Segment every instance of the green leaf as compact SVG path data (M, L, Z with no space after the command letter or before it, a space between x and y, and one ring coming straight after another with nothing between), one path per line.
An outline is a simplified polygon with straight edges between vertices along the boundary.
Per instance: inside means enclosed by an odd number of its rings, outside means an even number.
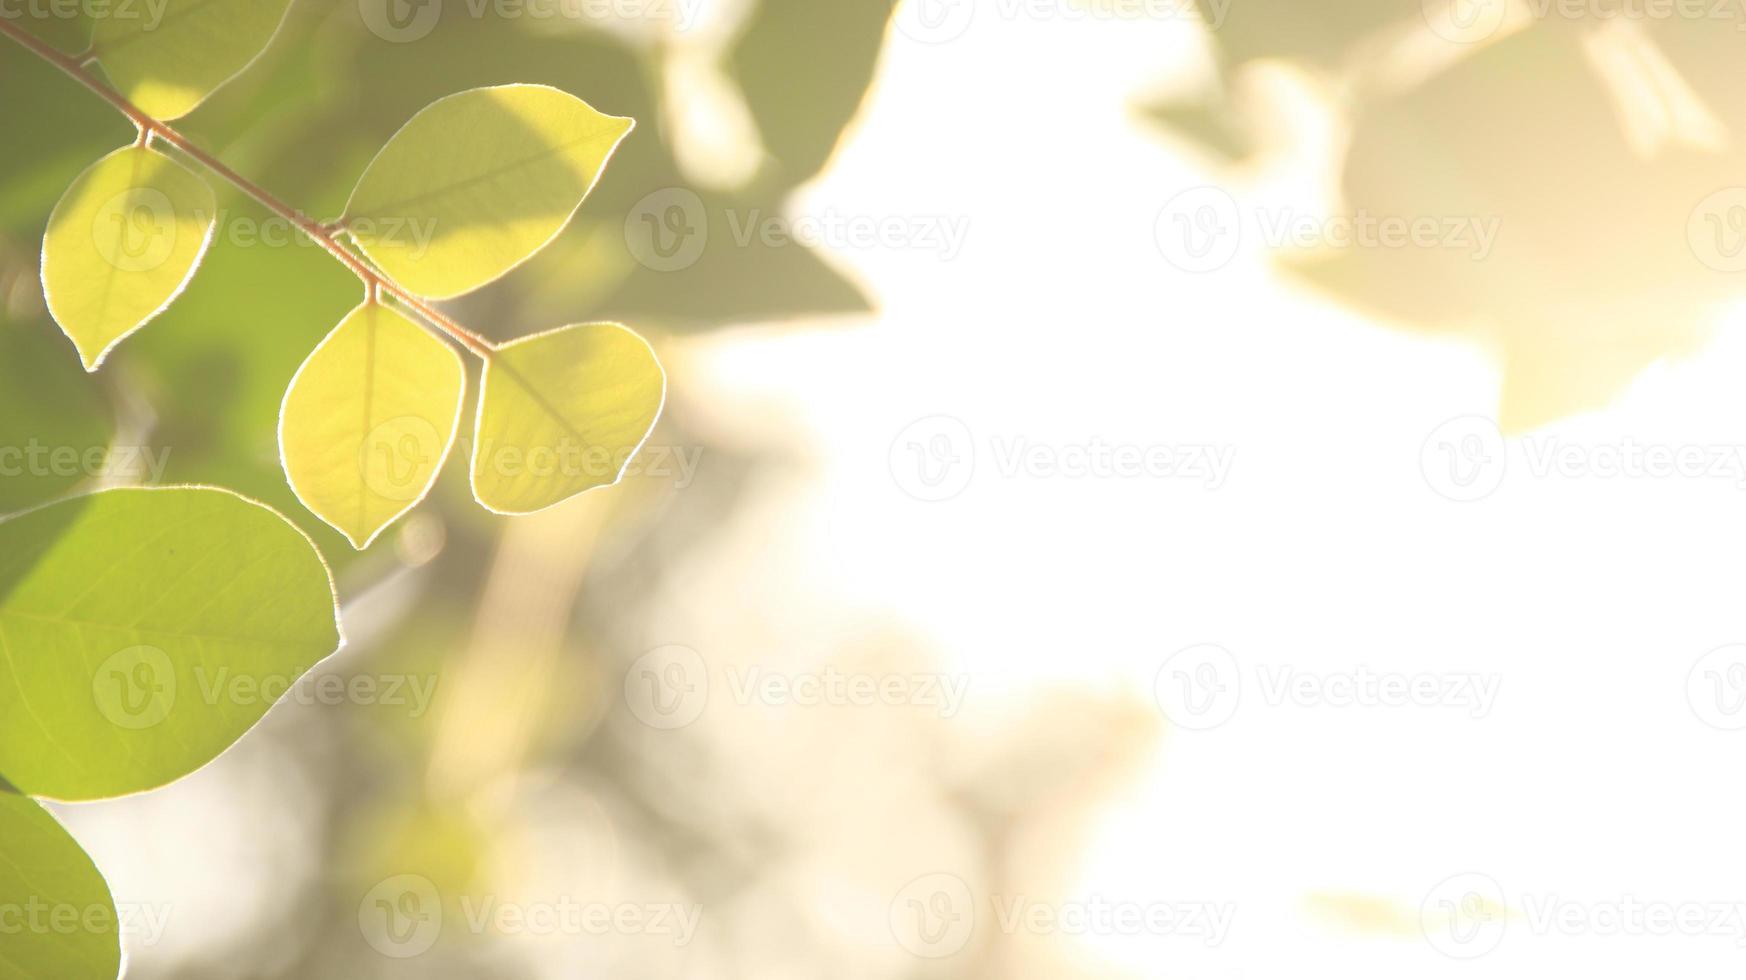
M290 0L145 0L132 4L115 3L108 14L97 19L93 34L94 52L115 88L147 114L166 121L192 111L211 93L242 72L265 49L284 18Z
M455 350L397 311L373 302L355 308L312 352L288 387L280 414L279 435L282 461L292 488L307 508L344 534L361 551L384 528L425 496L449 452L458 424L465 383L465 368Z
M50 976L62 980L115 980L121 969L121 951L118 919L109 887L89 857L49 813L35 802L10 790L0 781L0 910L5 912L0 950L0 980L39 980Z
M548 86L517 84L468 90L436 101L415 115L384 147L364 171L346 209L345 225L360 249L397 283L422 296L445 298L461 295L505 274L552 240L565 226L594 185L611 154L634 125L634 120L604 115L573 96Z
M110 490L40 508L0 524L0 776L27 794L65 800L106 798L158 787L204 766L244 734L288 687L339 644L334 593L325 565L306 537L276 512L227 491L205 488Z
M290 379L318 342L359 302L358 278L319 247L273 248L220 230L202 261L200 272L164 315L125 344L121 354L131 384L137 382L148 395L155 420L149 439L166 463L155 483L223 486L292 516L302 509L285 476L278 453L276 423ZM299 521L340 576L353 551L342 535L316 520ZM239 230L252 230L272 214L246 198L220 190L220 213ZM237 310L248 310L247 329L239 329Z
M65 356L64 344L45 318L10 323L0 310L0 515L16 512L60 497L104 468L90 463L102 460L112 437L112 413L97 385Z
M150 148L131 146L106 155L76 178L52 212L44 239L42 275L46 303L55 320L75 344L87 371L94 371L118 342L161 312L187 284L207 246L215 222L216 204L212 191L198 176Z
M616 483L656 422L664 402L666 377L647 341L621 325L604 323L568 326L505 344L490 357L482 379L472 465L474 497L486 508L505 515L537 512L592 488Z

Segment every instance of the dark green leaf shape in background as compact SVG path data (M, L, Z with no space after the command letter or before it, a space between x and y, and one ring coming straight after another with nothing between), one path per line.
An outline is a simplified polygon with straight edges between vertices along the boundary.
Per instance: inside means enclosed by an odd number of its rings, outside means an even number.
M240 738L287 688L340 644L336 604L328 571L306 537L274 511L227 491L207 488L129 489L102 492L43 507L0 524L0 775L25 794L72 801L113 797L162 786L205 765Z
M111 411L95 382L85 375L63 339L51 333L52 328L41 322L11 322L0 312L0 515L18 512L64 495L90 476L92 454L104 452L112 437Z

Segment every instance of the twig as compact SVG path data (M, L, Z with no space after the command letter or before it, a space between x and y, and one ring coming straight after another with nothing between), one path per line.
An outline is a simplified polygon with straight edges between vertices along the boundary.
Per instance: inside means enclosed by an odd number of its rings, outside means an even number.
M169 144L274 213L282 217L323 248L362 279L371 298L384 291L421 315L425 320L485 360L491 358L495 349L488 340L454 321L373 268L339 244L328 227L314 221L239 174L168 125L147 114L82 68L81 57L65 55L6 19L0 18L1 32L67 74L122 113L140 130L142 143L153 137Z

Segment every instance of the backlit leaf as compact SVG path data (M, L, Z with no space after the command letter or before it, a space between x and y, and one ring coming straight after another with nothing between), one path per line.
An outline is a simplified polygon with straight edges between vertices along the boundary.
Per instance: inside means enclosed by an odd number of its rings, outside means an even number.
M26 794L65 800L106 798L161 786L207 764L245 733L295 680L339 645L334 594L326 568L308 539L277 513L227 491L205 488L109 490L44 507L0 523L0 776Z
M570 326L505 344L487 362L481 389L472 467L473 492L481 504L498 513L521 514L541 510L589 489L615 483L658 419L665 398L665 375L647 341L620 325L603 323Z
M0 944L0 980L113 980L121 970L121 950L117 915L108 886L88 856L49 813L34 801L10 790L0 781L0 910L5 912Z
M140 0L134 3L113 2L97 20L92 34L95 54L115 88L148 114L164 121L190 112L210 94L245 69L264 50L284 18L290 0Z
M450 449L457 426L465 382L464 365L453 349L392 308L368 302L352 311L313 351L293 379L284 399L279 428L282 461L294 492L312 512L345 534L357 549L365 548L377 534L426 495Z
M630 119L603 115L576 97L547 86L518 84L468 90L436 101L415 115L384 147L363 174L346 209L345 225L359 247L390 276L414 293L435 298L458 296L501 276L542 248L563 229L593 186L615 148L635 123Z
M145 147L126 147L107 155L78 176L52 212L44 239L42 275L46 305L64 332L74 341L86 370L95 370L118 342L162 311L185 286L207 246L215 220L216 204L212 191L199 177L160 153Z

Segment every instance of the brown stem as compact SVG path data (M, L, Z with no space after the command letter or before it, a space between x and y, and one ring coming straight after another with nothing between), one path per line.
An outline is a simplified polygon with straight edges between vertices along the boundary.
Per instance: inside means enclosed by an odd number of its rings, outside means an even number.
M488 361L495 349L484 337L460 325L367 264L340 245L328 228L302 214L238 173L167 125L144 112L86 71L78 57L65 55L10 21L0 17L0 32L60 69L122 113L140 129L143 138L153 136L174 147L269 210L291 223L361 278L374 296L376 289L393 296L443 332Z

